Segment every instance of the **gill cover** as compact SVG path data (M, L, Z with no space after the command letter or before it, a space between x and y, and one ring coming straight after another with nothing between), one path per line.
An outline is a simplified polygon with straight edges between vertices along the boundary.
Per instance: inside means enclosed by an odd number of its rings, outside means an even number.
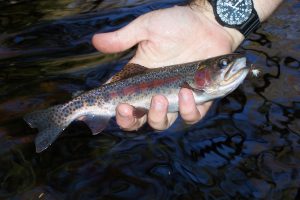
M195 85L197 89L203 89L207 88L212 87L215 85L220 81L225 78L225 75L234 64L236 60L243 57L244 56L243 54L233 53L234 54L229 54L216 57L205 60L199 64L199 66L196 72L194 77Z

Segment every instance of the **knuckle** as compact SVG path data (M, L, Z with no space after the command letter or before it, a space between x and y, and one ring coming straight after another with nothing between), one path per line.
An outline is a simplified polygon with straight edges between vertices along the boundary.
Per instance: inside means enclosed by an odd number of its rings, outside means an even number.
M154 124L158 124L161 123L164 119L164 117L157 115L153 115L149 114L148 119L148 123Z
M158 130L163 130L168 128L168 124L167 120L163 119L165 120L150 119L149 117L148 122L148 123L153 129Z
M154 128L155 127L159 127L160 125L161 127L162 121L158 121L157 119L153 119L149 118L148 120L148 124L152 126Z
M145 116L139 119L134 118L134 121L132 123L124 124L126 126L120 126L121 129L125 131L137 131L140 127L144 125L146 121L146 117Z
M193 110L190 108L182 108L184 109L180 109L180 115L183 117L189 117L194 115L194 110Z
M119 128L125 129L129 129L134 126L135 122L136 123L134 119L129 120L131 119L126 120L122 119L121 119L117 117L117 124L121 127Z
M164 123L166 117L165 114L157 113L150 112L148 115L148 123L152 126L159 126Z
M201 120L202 119L191 119L187 120L184 120L186 124L191 124L189 125L195 124Z
M194 124L201 120L201 115L198 113L188 113L190 114L181 115L181 116L185 122L185 123L190 124Z

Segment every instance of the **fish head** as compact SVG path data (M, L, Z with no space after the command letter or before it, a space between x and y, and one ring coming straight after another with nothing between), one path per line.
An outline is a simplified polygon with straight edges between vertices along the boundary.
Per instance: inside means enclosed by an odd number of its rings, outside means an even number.
M200 64L195 74L194 79L194 87L199 90L203 90L207 93L214 94L217 96L222 96L227 94L231 92L237 88L243 81L249 72L250 68L246 66L246 57L242 54L233 53L235 54L229 54L209 59L205 60L204 62Z

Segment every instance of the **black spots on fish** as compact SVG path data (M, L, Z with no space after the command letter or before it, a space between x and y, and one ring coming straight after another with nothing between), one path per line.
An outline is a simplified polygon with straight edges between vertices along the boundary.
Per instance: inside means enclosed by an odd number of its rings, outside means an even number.
M51 120L57 124L61 124L63 120L62 119L63 115L60 109L56 107L54 108L53 108L49 111L48 116L49 119L47 120Z
M102 105L106 102L108 102L113 98L111 98L109 93L104 93L106 94L101 95L101 97L99 97L96 99L95 100L96 105L98 106Z
M73 108L73 104L69 104L69 105L65 107L62 109L62 113L65 118L69 116L73 113L74 109Z
M74 106L73 106L71 106L70 109L73 114L76 109Z
M71 101L68 105L68 109L72 111L73 112L78 109L82 108L84 105L82 101L83 100L78 99L77 100Z
M71 115L70 113L66 112L64 112L61 117L61 119L65 120L66 119Z
M59 121L61 119L61 115L57 113L55 113L53 114L53 118L55 121Z
M87 106L91 106L95 105L96 101L97 100L93 97L88 97L90 98L85 99L85 102Z
M66 112L63 112L61 116L64 118L66 118L70 115ZM63 119L61 118L60 118L61 120Z
M63 111L67 114L70 115L71 113L70 107L68 107Z
M83 102L79 100L78 100L74 102L74 107L77 109L79 109L83 107Z

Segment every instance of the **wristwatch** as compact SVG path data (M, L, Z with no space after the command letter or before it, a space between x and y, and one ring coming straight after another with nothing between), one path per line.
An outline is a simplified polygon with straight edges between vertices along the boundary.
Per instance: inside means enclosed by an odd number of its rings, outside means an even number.
M211 4L213 8L215 17L218 22L219 23L223 26L231 28L234 28L241 32L245 37L245 38L253 31L259 27L260 27L261 23L260 22L259 17L254 7L254 5L253 0L208 0Z

